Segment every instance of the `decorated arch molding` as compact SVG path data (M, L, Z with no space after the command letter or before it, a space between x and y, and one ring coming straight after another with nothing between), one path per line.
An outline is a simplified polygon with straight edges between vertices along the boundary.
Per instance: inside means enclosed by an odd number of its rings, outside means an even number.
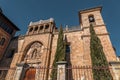
M41 54L43 53L44 49L44 47L42 43L37 41L33 42L27 46L25 50L26 50L24 54L25 56L24 55L24 60L28 60L39 59L41 58Z

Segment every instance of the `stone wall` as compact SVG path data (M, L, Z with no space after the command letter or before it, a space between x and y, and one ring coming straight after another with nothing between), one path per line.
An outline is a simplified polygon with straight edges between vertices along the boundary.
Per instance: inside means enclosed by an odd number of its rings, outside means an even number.
M100 12L101 10L101 8L96 8L94 9L82 11L78 14L80 15L81 30L80 30L69 31L69 28L68 31L64 32L65 37L66 35L67 41L67 45L69 45L70 49L70 53L67 53L67 56L68 66L91 66L90 48L90 35L89 28L90 24L88 18L89 15L93 14L96 21L94 27L96 33L100 39L101 41L102 46L103 44L103 49L105 53L106 59L107 57L108 62L112 61L116 61L116 55L110 40L108 32L104 23ZM51 26L50 30L50 32L37 33L33 34L34 33L28 34L28 31L27 34L23 36L19 36L18 40L12 43L10 46L11 49L14 45L14 47L16 50L11 64L10 67L14 67L17 68L19 67L15 65L23 62L29 65L29 67L38 67L35 65L42 66L47 67L47 68L52 66L55 55L57 45L58 33L59 32L51 32L53 31ZM36 60L37 59L34 59L30 61L26 60L26 56L28 51L30 48L30 47L34 42L38 42L42 44L43 48L44 48L42 53L41 54L41 58ZM12 78L10 79L13 80L15 76L12 75L15 75L15 70L9 70L7 75L6 80L10 80L9 77L11 76ZM50 78L50 74L51 70L46 69L43 73L44 73L46 78ZM90 71L89 73L89 77L90 75L92 80L92 71ZM39 74L40 73L36 73L37 75L38 76ZM76 77L73 77L73 79L76 79ZM74 73L71 74L74 75ZM51 23L49 24L51 25ZM15 46L16 44L16 48ZM74 72L73 70L72 72ZM38 77L36 78L38 79ZM84 73L84 70L83 71Z
M8 45L11 38L11 36L6 32L2 29L0 27L0 40L3 38L5 38L5 42L3 46L0 45L0 60L1 60L3 56Z

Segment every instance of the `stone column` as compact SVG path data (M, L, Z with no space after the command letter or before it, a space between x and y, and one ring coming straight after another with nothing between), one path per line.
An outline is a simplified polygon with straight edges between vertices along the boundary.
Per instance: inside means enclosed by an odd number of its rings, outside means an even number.
M67 62L65 61L60 61L56 63L58 64L57 71L57 80L66 80L66 66Z
M114 80L120 80L120 61L114 61L109 63L111 64L114 75L114 77L113 75Z
M22 74L25 63L21 63L17 64L17 66L14 77L14 80L20 80L21 79L23 74Z

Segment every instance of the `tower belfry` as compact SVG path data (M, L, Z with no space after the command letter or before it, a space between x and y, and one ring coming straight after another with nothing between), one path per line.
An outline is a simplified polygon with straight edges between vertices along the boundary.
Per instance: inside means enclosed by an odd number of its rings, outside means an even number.
M101 13L102 7L96 7L94 8L82 10L79 12L79 16L80 24L85 27L88 27L90 23L94 23L94 25L104 25L104 22L102 18Z
M91 45L89 44L90 42L90 32L89 27L90 29L90 24L93 24L94 29L97 35L100 39L103 47L103 49L105 53L106 57L108 61L116 60L116 57L115 52L110 41L109 35L107 29L106 30L106 25L104 23L103 19L101 15L102 7L96 7L94 8L93 8L82 10L79 12L79 18L82 31L83 29L83 33L82 37L84 42L84 46ZM85 54L86 52L85 56L87 56L90 52L89 48L90 46L86 47L85 48ZM89 57L84 58L87 60L91 58Z

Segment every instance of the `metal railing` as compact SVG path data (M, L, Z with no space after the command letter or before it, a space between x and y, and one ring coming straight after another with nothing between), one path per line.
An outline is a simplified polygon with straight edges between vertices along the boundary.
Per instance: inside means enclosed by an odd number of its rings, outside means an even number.
M117 72L117 76L115 73L115 72L111 66L109 67L104 67L102 66L98 67L94 66L96 67L86 66L70 66L65 68L66 72L65 75L66 79L64 80L93 80L93 76L92 71L93 69L98 71L103 70L110 70L111 73L113 77L113 80L120 80L120 74L119 75L118 72L119 74L120 72L120 68L117 68L116 70L118 73ZM59 70L57 68L49 67L50 68L46 67L42 66L44 67L39 66L41 67L34 67L34 68L36 71L36 78L35 76L36 80L59 80L55 78L56 79L51 79L51 72L54 68L54 70ZM0 71L6 71L10 70L15 72L16 68L2 67L0 67ZM29 69L31 69L31 67L28 67L23 69L27 71ZM62 74L58 73L57 72L57 76L59 74L60 75ZM11 79L15 78L14 77L13 75ZM9 75L9 79L11 76L12 75ZM63 79L58 79L61 80ZM33 67L32 68L33 70Z

